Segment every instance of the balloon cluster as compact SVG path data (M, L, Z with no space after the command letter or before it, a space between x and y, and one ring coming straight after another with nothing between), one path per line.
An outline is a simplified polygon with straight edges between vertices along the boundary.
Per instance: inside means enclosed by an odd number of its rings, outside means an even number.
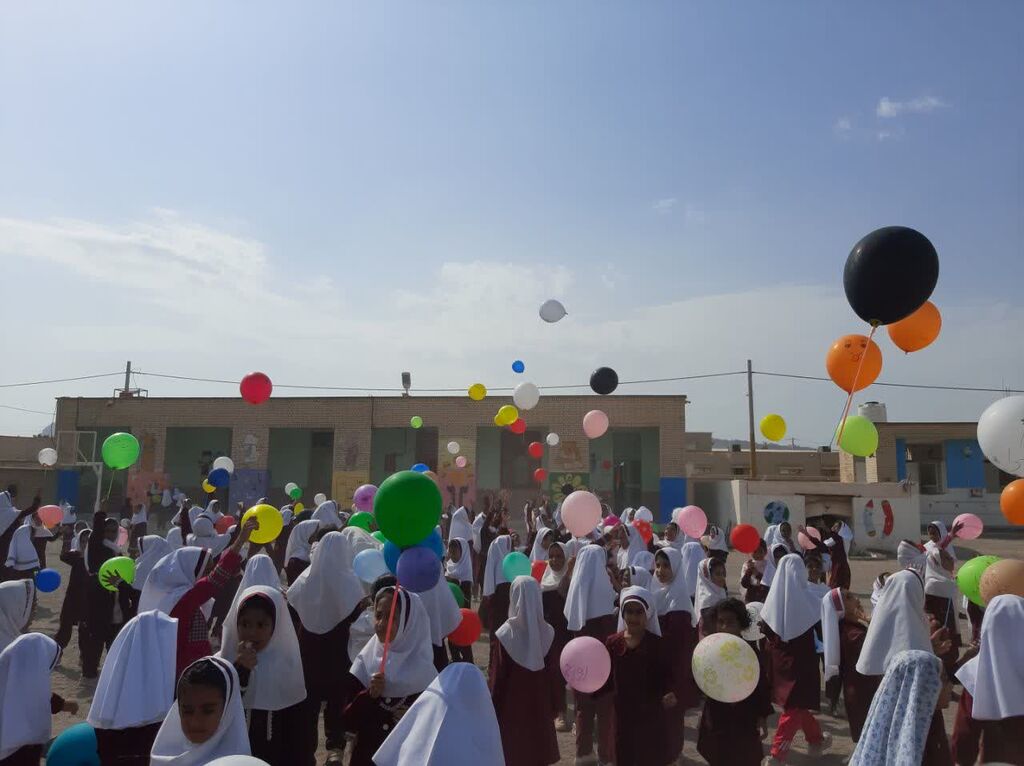
M986 458L1000 470L1017 477L1024 477L1024 396L1016 395L1002 398L993 403L982 413L977 426L978 442ZM1024 525L1024 478L1018 478L1003 489L1000 499L1000 507L1004 516L1011 524Z
M429 590L437 584L441 576L444 545L436 528L440 519L442 503L440 491L436 482L428 475L414 471L401 471L387 478L372 497L374 519L385 539L383 557L387 568L397 576L400 586L417 593Z

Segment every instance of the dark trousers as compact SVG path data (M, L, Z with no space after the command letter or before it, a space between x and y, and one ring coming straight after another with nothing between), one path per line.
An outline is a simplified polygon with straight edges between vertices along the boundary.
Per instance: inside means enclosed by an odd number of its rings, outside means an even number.
M40 537L33 537L33 545L37 553L40 564L40 568L47 568L46 551L46 545L50 538Z
M113 626L98 625L94 626L86 622L79 622L79 642L83 677L91 679L98 676L100 661L104 649L109 649L117 632Z
M346 745L345 732L342 723L342 714L348 702L343 684L329 690L323 689L308 689L301 721L304 732L302 739L302 751L297 758L297 766L315 766L319 737L319 719L322 711L324 723L325 746L328 751L343 751Z

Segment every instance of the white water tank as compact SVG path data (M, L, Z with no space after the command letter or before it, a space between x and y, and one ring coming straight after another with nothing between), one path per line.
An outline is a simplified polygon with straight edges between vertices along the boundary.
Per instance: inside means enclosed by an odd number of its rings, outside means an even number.
M874 423L883 423L887 422L887 412L886 405L883 403L872 401L862 403L858 407L858 414L868 419Z

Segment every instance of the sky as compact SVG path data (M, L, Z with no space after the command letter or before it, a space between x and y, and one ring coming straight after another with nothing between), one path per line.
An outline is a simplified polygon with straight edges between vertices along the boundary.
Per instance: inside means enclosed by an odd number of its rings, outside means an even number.
M844 300L841 269L854 242L874 228L897 223L922 230L940 253L941 273L933 299L943 312L943 333L933 347L907 357L882 334L883 381L1024 389L1024 140L1024 3L763 3L360 0L356 2L98 2L5 3L0 10L0 360L0 434L33 434L45 427L57 396L109 396L118 377L11 388L16 383L135 370L232 381L260 369L278 383L378 389L399 387L401 370L412 371L413 389L510 386L526 378L541 386L585 384L595 366L612 366L623 380L645 380L754 369L820 376L833 339L865 329ZM781 413L801 444L827 444L846 395L830 383L759 377L754 381L757 413ZM748 429L744 377L621 386L620 393L686 393L689 429L742 438ZM885 400L892 420L972 420L1000 394L872 388L855 398ZM151 396L237 395L237 386L137 376ZM543 324L536 311L546 298L562 299L570 314L556 325ZM513 359L526 361L525 376L512 374Z

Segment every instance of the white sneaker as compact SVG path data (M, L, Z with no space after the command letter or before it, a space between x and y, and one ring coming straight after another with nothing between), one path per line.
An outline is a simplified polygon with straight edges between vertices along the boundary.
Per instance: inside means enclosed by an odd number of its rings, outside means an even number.
M833 744L833 737L828 733L823 731L823 738L821 742L814 744L808 746L808 754L813 757L819 756L829 751Z

